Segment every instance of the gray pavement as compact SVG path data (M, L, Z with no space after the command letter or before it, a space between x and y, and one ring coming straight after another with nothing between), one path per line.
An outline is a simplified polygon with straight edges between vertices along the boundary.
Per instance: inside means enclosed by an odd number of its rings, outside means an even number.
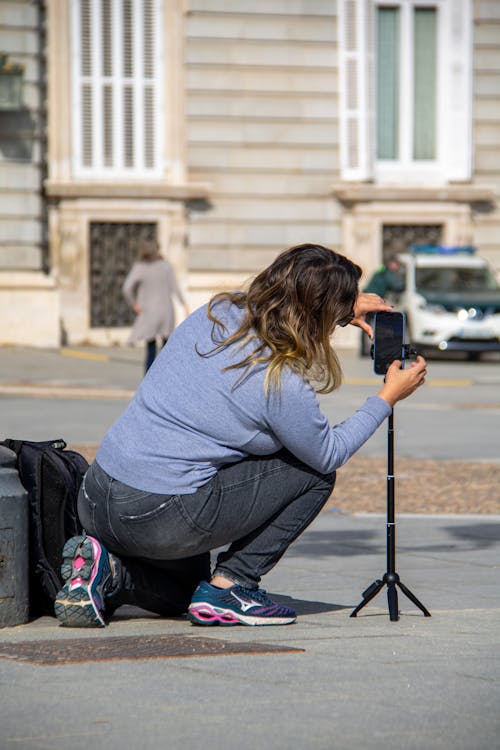
M142 348L102 348L76 347L60 351L0 347L0 400L2 432L5 436L38 440L46 439L48 434L64 437L68 443L98 444L109 427L122 411L142 378ZM395 419L398 457L496 461L500 461L500 357L491 354L487 362L471 363L447 358L429 362L428 385L397 406ZM323 408L334 423L345 419L370 395L377 392L382 380L373 374L371 360L359 358L354 352L346 350L341 353L346 382L337 392L321 397ZM361 449L361 455L382 456L386 451L386 433L382 428Z
M354 618L348 617L364 589L385 572L385 516L324 512L264 580L268 592L297 609L298 623L287 627L245 628L196 628L183 619L163 619L124 606L104 630L61 629L52 618L41 618L24 626L0 629L0 749L88 748L94 745L114 750L170 748L273 748L394 749L493 750L500 747L500 614L498 573L500 564L500 516L397 516L397 568L402 580L432 613L428 619L400 592L400 621L389 621L385 588ZM108 359L80 359L68 353L0 350L0 402L4 436L42 438L59 432L70 442L98 442L110 422L123 408L141 376L140 350L80 350L83 355L100 354ZM419 395L420 407L400 406L397 427L409 435L404 446L409 455L425 451L425 425L409 429L407 422L418 414L464 416L482 438L480 456L498 461L498 443L490 448L498 425L500 364L438 363L435 384ZM368 365L347 354L344 402L337 394L325 405L337 414L374 389ZM173 655L145 658L137 648L171 643ZM467 434L453 435L451 459L467 453ZM54 648L60 662L55 666L43 662ZM429 453L437 443L431 434L426 441ZM206 655L211 644L224 654ZM385 453L384 435L380 445L369 449ZM67 389L64 399L49 391ZM90 661L76 662L79 654Z

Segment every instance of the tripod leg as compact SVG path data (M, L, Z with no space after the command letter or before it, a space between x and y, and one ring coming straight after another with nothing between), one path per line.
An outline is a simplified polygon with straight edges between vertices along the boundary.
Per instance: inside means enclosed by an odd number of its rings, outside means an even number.
M357 613L370 601L374 598L384 585L384 581L377 578L362 594L362 600L358 606L354 609L350 616L351 617L356 617Z
M391 582L386 585L388 585L387 594L390 619L390 621L399 621L398 602L398 596L395 582Z
M397 584L406 596L423 612L424 616L429 617L431 616L430 612L426 608L406 586L400 581Z

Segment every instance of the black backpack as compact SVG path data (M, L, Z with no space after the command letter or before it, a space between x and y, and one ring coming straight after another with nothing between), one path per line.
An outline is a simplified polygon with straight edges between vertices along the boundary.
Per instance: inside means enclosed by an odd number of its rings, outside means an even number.
M16 453L19 478L28 495L29 505L29 600L31 617L47 614L54 615L54 600L63 583L60 574L63 546L68 538L83 533L77 514L77 498L83 476L89 465L85 458L75 451L66 449L66 442L61 439L41 442L7 439L0 443Z

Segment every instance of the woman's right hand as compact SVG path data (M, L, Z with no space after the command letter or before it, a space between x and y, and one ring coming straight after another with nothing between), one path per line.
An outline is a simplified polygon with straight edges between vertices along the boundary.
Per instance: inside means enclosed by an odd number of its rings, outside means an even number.
M407 369L401 369L401 363L398 359L392 363L388 369L386 375L384 385L378 395L389 403L392 408L399 401L404 399L413 394L415 390L424 384L427 371L427 363L423 357L418 356L416 362L412 362L411 367Z

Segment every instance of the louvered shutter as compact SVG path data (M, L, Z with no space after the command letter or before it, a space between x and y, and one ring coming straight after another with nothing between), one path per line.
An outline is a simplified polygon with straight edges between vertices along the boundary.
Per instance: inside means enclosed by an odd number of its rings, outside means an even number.
M162 132L161 118L160 17L162 0L72 0L73 30L74 100L73 104L75 168L77 175L138 177L159 175L161 166L160 145L157 135Z
M471 179L472 163L472 40L473 26L471 0L451 0L443 6L442 10L447 16L444 26L445 34L443 41L445 48L441 50L445 69L444 73L446 85L443 89L445 101L441 110L444 121L440 126L441 141L444 152L444 168L448 181L465 181Z
M370 0L338 0L339 74L339 85L340 105L339 109L340 133L341 179L352 181L360 181L370 179L373 173L374 116L373 107L374 92L373 71L373 8Z

